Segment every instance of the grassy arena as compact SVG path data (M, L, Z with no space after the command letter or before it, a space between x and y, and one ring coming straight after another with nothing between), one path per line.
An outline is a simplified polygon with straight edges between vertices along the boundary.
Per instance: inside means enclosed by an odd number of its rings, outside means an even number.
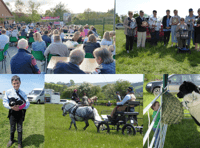
M181 123L169 126L168 127L165 141L164 148L196 148L200 147L200 127L196 125L196 124L193 119L184 119ZM145 89L145 87L148 82L145 82L144 85L143 95L145 99L143 100L144 102L144 107L145 107L156 97L152 94L148 93ZM144 135L147 130L148 120L147 112L144 116ZM150 112L151 122L153 119L152 117L153 111L151 108L149 114ZM150 141L152 138L154 133L155 132L151 131L150 136ZM189 115L185 115L185 117L191 118L191 116ZM186 113L188 113L187 109L183 111ZM146 144L144 148L148 148ZM160 101L160 99L157 100Z
M116 47L117 51L116 60L116 73L120 74L135 73L141 73L146 74L153 73L151 74L175 73L184 74L188 73L192 74L197 73L200 71L200 52L194 51L193 52L193 49L191 54L178 54L176 53L177 49L175 47L171 47L171 41L170 41L168 46L165 47L163 42L159 42L157 46L155 47L151 47L149 43L146 43L146 49L142 49L142 48L137 49L136 43L134 43L134 48L133 46L134 51L127 54L125 46L126 41L124 33L124 30L117 30L116 33ZM194 45L193 48L194 50Z
M64 148L68 147L79 148L92 148L96 147L105 148L111 148L116 147L120 148L124 147L131 148L141 148L142 146L142 140L143 136L139 133L138 133L134 136L126 136L122 135L121 130L119 133L116 131L112 131L109 134L97 133L97 129L93 122L94 121L89 120L89 127L84 132L83 128L86 124L83 122L77 122L76 121L78 130L76 131L73 125L70 131L69 128L71 120L69 116L69 114L64 117L62 115L62 111L61 109L62 105L52 104L45 104L45 148L57 148L55 147ZM113 106L109 107L105 106L93 106L98 110L99 114L102 110L108 110L113 111L111 110L115 107ZM140 114L139 116L141 119L142 115L142 107L140 107ZM139 121L139 125L141 125L143 121L140 119ZM136 107L136 112L138 109L138 107Z
M45 124L44 113L44 105L41 105L31 104L27 110L24 123L23 124L23 139L22 143L24 148L43 148L44 146L44 128ZM2 99L0 99L0 147L2 148L6 148L9 140L10 134L10 128L9 119L7 118L8 114L8 109L5 108L2 103ZM11 148L14 148L18 147L18 143L16 141ZM15 140L17 140L17 131L16 129L15 136Z

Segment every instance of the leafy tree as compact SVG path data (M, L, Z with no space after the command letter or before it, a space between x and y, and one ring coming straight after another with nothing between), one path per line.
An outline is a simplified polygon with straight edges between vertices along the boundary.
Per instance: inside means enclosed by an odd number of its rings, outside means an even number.
M24 12L25 8L25 5L23 1L21 0L16 0L15 3L15 12L20 13Z
M131 86L131 83L129 81L119 80L114 84L115 91L119 91L121 96L125 97L124 96L126 95L127 89L127 88Z
M39 2L35 2L31 0L29 0L28 3L28 7L27 12L30 14L32 21L36 22L40 20L41 18L39 14L38 15L38 11L39 9L41 4Z
M118 23L120 23L120 18L117 13L116 15L115 13L116 18L115 16L115 21L116 25Z
M76 85L75 84L74 80L70 80L70 85L72 86Z
M71 12L66 8L67 6L65 4L60 2L60 3L55 6L55 7L51 9L51 11L54 17L56 16L60 16L60 20L63 20L63 14L69 12Z
M124 22L124 19L128 16L126 15L121 15L120 18L121 18L121 22Z

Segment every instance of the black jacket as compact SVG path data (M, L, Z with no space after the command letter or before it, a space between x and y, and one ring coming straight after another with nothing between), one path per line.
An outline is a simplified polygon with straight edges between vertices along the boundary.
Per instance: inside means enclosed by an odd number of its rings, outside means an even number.
M86 42L86 44L84 44L83 49L84 49L86 53L90 53L93 54L93 52L95 49L100 47L100 45L101 44L97 43Z
M162 21L163 27L163 29L166 29L167 21L167 16L164 16ZM169 16L169 20L171 17L172 16ZM171 25L168 26L171 28Z
M142 20L140 16L139 15L136 19L137 25L137 31L140 32L146 32L146 27L143 27L141 26L143 21L146 21L147 21L146 18L142 17L145 19L143 20Z

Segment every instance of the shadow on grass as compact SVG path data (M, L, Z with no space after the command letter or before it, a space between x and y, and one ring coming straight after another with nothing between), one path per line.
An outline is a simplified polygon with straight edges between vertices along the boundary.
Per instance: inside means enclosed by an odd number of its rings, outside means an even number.
M120 48L124 49L122 50L118 50L118 52L116 56L116 61L118 57L126 57L124 58L131 57L138 57L141 55L147 55L143 58L147 58L149 56L153 55L157 53L158 55L157 59L158 58L163 58L163 59L169 55L178 62L180 62L180 63L187 59L188 60L191 67L197 67L200 62L200 52L199 52L192 50L191 49L191 54L187 53L177 53L177 48L173 47L169 47L170 43L171 45L170 41L168 46L164 46L164 43L159 41L157 46L151 46L149 42L146 42L146 48L137 48L136 44L138 43L134 42L134 44L133 51L128 54L127 55L125 48L126 50L126 43L122 44ZM117 47L118 49L118 46Z
M32 147L32 146L36 147L40 147L40 144L44 143L44 135L38 134L35 134L31 135L27 137L23 140L23 146L26 147L24 146L28 146Z

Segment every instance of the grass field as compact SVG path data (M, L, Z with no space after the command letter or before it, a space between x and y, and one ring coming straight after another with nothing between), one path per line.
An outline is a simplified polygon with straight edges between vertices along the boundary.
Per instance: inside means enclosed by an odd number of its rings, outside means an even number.
M73 125L70 131L69 128L71 120L68 115L64 117L62 115L62 111L61 109L62 105L50 104L45 104L45 148L64 148L68 147L77 148L114 148L114 147L121 148L127 147L128 148L141 148L142 146L142 140L143 136L139 133L138 133L134 136L126 136L122 135L121 131L119 132L115 131L111 131L109 134L97 133L97 129L93 122L94 121L89 120L89 126L84 132L83 128L86 124L83 122L77 122L76 121L78 130L76 131ZM105 106L93 106L98 110L99 114L102 110L108 110L112 111L114 107L114 106L109 107ZM140 116L138 117L142 118L142 106L140 109ZM139 122L139 126L140 125L144 122L140 118ZM136 111L137 111L139 107L136 107Z
M102 39L103 37L103 25L95 25L95 27L97 31L98 35L99 33ZM105 24L104 28L104 32L108 31L112 31L113 29L113 25L109 25Z
M166 138L164 146L164 148L199 148L200 146L200 127L197 126L193 120L194 119L184 119L181 123L169 126L167 131ZM146 82L148 81L144 82L144 88L143 93L144 101L143 99L144 104L144 108L156 97L152 94L148 93L145 89L145 87L148 82ZM148 119L147 112L144 116L144 135L147 130L148 124ZM153 118L152 117L153 111L151 108L149 114L150 112L151 122ZM152 138L154 133L153 130L150 134L150 142ZM186 113L188 113L187 109L183 111ZM185 115L185 117L190 117L190 115ZM147 148L147 145L145 145L144 148ZM160 99L157 100L160 101Z
M144 49L140 48L138 49L136 45L136 43L134 43L133 51L128 54L126 51L125 45L126 41L124 33L124 30L117 30L116 33L116 47L117 51L116 58L116 73L121 74L128 74L135 73L150 74L177 73L182 74L191 73L189 74L199 73L200 69L200 52L194 51L193 52L193 49L191 54L178 54L176 53L177 49L175 47L171 47L171 40L169 44L169 45L165 47L163 42L159 42L157 46L155 47L151 47L150 43L146 43L146 48Z
M23 139L22 143L24 148L43 148L44 146L44 138L45 140L44 133L44 128L45 124L44 115L44 105L41 105L31 104L27 110L24 123L23 124ZM6 148L9 140L10 134L10 128L9 119L7 118L8 114L8 109L5 108L2 103L2 99L0 99L0 148ZM16 141L11 148L16 148L18 147L18 143ZM17 136L17 131L16 129L15 136L15 140L17 140L18 134Z

